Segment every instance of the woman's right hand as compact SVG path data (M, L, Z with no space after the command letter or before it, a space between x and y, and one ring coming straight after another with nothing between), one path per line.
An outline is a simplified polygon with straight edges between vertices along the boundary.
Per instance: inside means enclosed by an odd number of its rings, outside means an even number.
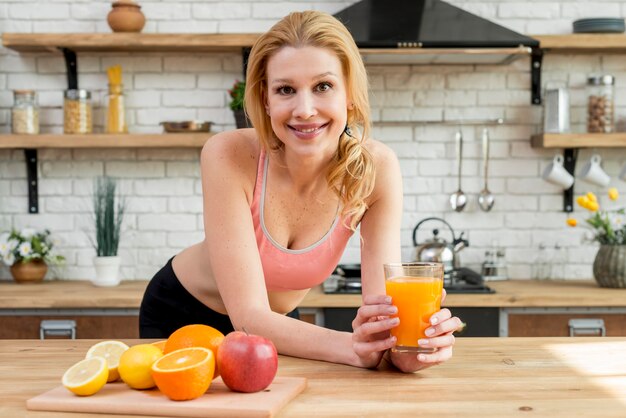
M368 368L372 368L378 366L384 353L396 344L396 338L390 335L390 330L398 324L397 318L390 318L389 316L397 313L397 308L391 304L391 297L384 295L365 295L363 299L363 305L358 309L357 314L352 323L353 330L352 337L352 343L353 349L358 358L356 366Z

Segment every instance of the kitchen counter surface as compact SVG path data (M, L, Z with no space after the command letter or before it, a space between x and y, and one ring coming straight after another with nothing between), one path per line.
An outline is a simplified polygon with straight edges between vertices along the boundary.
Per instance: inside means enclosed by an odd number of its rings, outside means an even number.
M449 294L444 305L450 307L501 307L505 308L524 307L626 307L626 289L607 289L598 287L594 280L565 281L510 280L487 283L497 292L493 294ZM61 281L57 280L34 284L17 284L13 282L0 282L0 309L87 309L91 308L130 309L138 309L146 286L148 282L144 280L124 281L119 286L110 288L97 288L87 281ZM325 308L360 307L361 295L328 295L323 293L321 287L316 287L310 291L299 306L303 308Z
M574 338L466 338L457 340L453 360L415 374L401 374L384 364L377 370L368 370L328 363L280 356L278 375L307 377L309 387L283 408L278 417L345 416L376 417L386 416L401 417L516 417L623 417L626 404L626 338L609 338L578 337ZM5 360L0 363L0 391L3 395L0 414L4 418L53 418L78 416L97 418L104 415L26 411L26 400L59 385L62 374L72 364L82 358L95 340L0 340L0 356ZM140 341L125 341L131 345Z

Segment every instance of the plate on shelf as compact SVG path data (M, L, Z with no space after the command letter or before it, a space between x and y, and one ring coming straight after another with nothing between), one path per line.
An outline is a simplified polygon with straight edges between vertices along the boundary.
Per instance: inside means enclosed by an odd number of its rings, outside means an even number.
M580 19L573 22L573 33L623 33L625 30L624 18L588 18L586 19Z

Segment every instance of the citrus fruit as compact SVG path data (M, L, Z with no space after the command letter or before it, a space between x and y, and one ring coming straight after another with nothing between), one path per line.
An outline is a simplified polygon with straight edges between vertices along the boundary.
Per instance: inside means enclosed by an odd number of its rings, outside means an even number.
M107 361L108 369L108 378L107 382L113 382L119 379L118 365L120 356L129 348L125 343L118 341L110 340L112 341L104 341L97 343L90 348L86 354L86 358L102 357Z
M95 357L84 359L76 363L65 372L62 378L62 385L75 394L81 396L90 396L97 392L106 384L108 376L108 366L106 360L102 357Z
M164 351L165 347L166 340L162 340L154 342L151 344L156 346L163 351Z
M165 343L164 353L166 354L182 348L197 347L203 347L211 350L216 357L218 347L224 339L224 335L218 330L210 326L199 324L193 324L181 327L172 333Z
M215 366L215 358L211 350L203 347L193 347L180 349L164 355L152 365L152 375L159 390L171 399L177 401L194 399L203 395L208 389L213 378Z
M131 347L122 354L119 360L118 370L121 378L129 387L136 389L148 389L154 387L155 383L151 374L151 366L156 360L163 356L162 351L154 345L150 344L139 344Z

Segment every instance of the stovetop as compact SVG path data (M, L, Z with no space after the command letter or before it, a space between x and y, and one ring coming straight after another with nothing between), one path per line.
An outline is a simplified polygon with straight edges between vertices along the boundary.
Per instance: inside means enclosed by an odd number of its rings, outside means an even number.
M444 277L444 288L448 294L489 294L496 292L484 284L483 277L479 274L468 268L459 268ZM346 277L344 270L340 270L341 264L336 271L323 283L323 289L325 294L361 294L361 281L360 277ZM350 265L350 269L354 270L354 265Z

